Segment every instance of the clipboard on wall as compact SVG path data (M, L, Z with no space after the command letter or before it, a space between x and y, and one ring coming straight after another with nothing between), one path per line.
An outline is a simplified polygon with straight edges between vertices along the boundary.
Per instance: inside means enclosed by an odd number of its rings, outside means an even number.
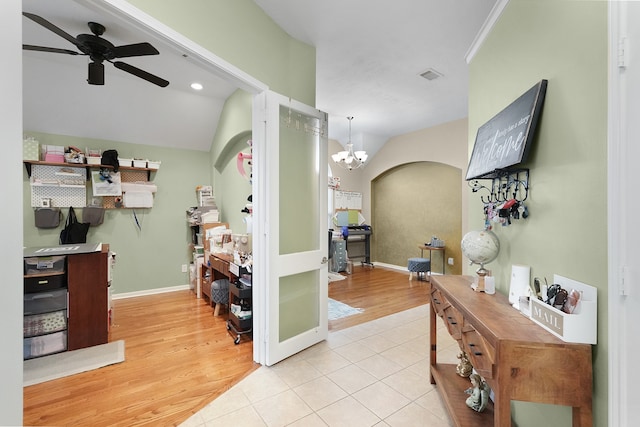
M341 210L353 210L362 211L362 193L351 191L346 191L336 190L334 198L334 207L336 211Z

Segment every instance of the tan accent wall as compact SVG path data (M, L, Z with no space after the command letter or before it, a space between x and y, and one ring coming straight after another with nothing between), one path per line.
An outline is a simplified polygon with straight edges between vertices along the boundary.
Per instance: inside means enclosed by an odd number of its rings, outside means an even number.
M463 261L460 249L461 236L467 231L468 212L467 205L471 191L464 180L468 161L468 132L466 118L390 138L376 155L372 158L361 172L361 186L359 190L363 192L363 215L373 227L372 246L372 261L407 267L407 258L421 255L416 245L430 239L434 233L446 243L446 258L454 257L454 266L445 265L447 274L460 274ZM390 218L393 204L382 203L382 199L374 200L374 187L385 188L384 192L400 195L407 192L406 188L420 182L437 182L436 188L430 188L431 183L416 187L416 191L434 195L429 206L416 207L416 211L394 212L396 227L411 236L411 241L394 250L393 258L383 254L387 245L394 245L394 233L387 233L383 218ZM430 211L435 206L447 207L425 219L430 225L416 225L416 218L424 211ZM439 254L434 254L434 272L440 272ZM448 196L435 195L444 187ZM394 175L393 180L386 182L386 174ZM413 173L421 173L425 175L414 179ZM414 209L410 202L407 209Z
M445 253L434 251L432 255L432 271L442 274L443 254L447 274L461 274L461 252L460 247L461 235L462 199L460 183L463 174L460 169L440 163L430 162L416 162L401 165L393 168L374 179L371 186L374 235L372 236L373 248L373 259L382 263L396 265L407 265L407 258L420 256L421 252L418 246L430 241L433 235L445 241ZM445 262L448 257L454 258L454 265L450 266ZM429 251L424 251L424 257L429 258Z

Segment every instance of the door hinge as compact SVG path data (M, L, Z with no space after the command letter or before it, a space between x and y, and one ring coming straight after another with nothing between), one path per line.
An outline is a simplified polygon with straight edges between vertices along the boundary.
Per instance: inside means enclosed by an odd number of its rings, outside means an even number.
M618 59L617 64L619 68L626 68L628 60L628 48L629 50L628 41L628 37L621 37L618 42L618 50L617 55Z

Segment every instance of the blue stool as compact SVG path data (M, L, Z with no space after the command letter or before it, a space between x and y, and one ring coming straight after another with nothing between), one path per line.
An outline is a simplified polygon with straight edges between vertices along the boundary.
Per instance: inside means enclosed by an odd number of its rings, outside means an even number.
M412 280L413 275L414 271L416 273L419 281L420 279L421 272L426 281L426 274L430 272L430 259L426 258L421 258L418 257L414 258L408 258L408 270L410 274L409 280Z
M229 297L229 279L220 279L218 280L214 280L211 284L211 302L215 304L214 313L215 317L219 315L219 309L221 304L228 305Z

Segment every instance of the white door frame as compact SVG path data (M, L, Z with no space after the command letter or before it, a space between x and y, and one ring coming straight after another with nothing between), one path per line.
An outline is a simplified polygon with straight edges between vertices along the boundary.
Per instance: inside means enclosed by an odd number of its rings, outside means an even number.
M189 53L192 58L205 69L253 95L253 111L264 107L259 105L262 94L269 90L268 86L169 27L123 0L84 0L83 4L96 8L116 16L131 25L143 28L170 43ZM265 237L259 224L261 219L259 213L265 212L265 200L260 197L253 197L254 211L254 236L253 243L259 250L254 252L254 260L257 265L253 267L257 277L262 270L260 262L264 262L264 254L261 254L262 241ZM260 346L264 332L265 325L259 321L261 311L265 307L259 294L254 297L253 354L254 361L264 360L264 349ZM253 120L252 123L254 130L252 137L254 146L254 154L259 158L259 147L263 146L265 135L262 127ZM254 167L253 172L255 177L252 181L252 194L260 194L260 183L264 182L265 172L264 168Z
M640 248L634 243L640 234L637 216L640 207L635 180L639 154L637 138L638 129L637 116L640 112L640 104L637 100L640 93L640 84L638 52L640 45L640 33L628 23L635 22L640 16L640 8L636 2L609 1L609 45L608 128L608 261L608 426L624 426L633 425L640 407L636 393L640 374L636 368L635 358L640 350L638 339L640 319L640 269L638 263Z

